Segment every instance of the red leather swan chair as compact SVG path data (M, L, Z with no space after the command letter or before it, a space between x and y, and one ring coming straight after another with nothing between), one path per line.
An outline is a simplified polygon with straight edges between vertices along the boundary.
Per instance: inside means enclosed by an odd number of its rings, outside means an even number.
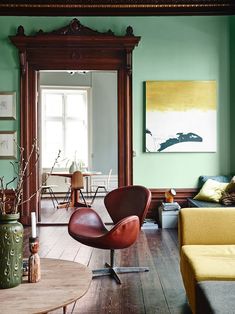
M132 245L136 240L150 204L151 198L151 193L146 187L135 185L133 186L127 186L115 189L107 194L104 199L104 203L109 214L113 221L114 225L112 229L108 230L105 226L100 217L93 208L78 208L72 215L69 222L68 229L69 234L76 240L86 245L97 248L110 250L110 264L106 263L105 268L93 270L93 277L104 275L109 275L115 279L117 283L122 284L117 274L119 273L136 272L148 271L148 267L114 267L114 249L123 249Z

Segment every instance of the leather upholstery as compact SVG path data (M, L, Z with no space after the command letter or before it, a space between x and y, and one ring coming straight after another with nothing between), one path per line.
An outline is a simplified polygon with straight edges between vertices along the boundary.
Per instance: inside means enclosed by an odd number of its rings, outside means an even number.
M132 186L127 186L123 187L113 190L106 195L104 201L106 208L114 223L116 223L125 217L132 215L137 215L140 220L140 227L143 223L146 215L151 201L151 192L147 188L137 185Z
M68 227L69 234L76 240L86 245L93 247L104 249L111 249L111 250L127 248L135 242L138 236L141 224L142 224L147 212L151 199L151 192L143 186L126 186L114 190L110 192L105 196L104 201L106 207L115 224L111 230L108 230L103 223L99 215L91 208L78 208L71 216Z
M122 249L128 247L136 241L139 231L139 220L138 216L133 215L125 218L119 221L111 230L107 230L99 216L92 208L80 208L72 214L69 224L69 234L76 240L86 245L97 248L104 249Z

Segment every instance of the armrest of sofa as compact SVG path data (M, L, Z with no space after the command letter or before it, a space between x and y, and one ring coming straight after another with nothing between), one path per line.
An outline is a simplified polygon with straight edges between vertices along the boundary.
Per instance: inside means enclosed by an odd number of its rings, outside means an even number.
M199 245L210 244L235 244L235 207L231 208L182 208L179 213L178 226L179 243L179 247L186 245L191 245L195 244Z

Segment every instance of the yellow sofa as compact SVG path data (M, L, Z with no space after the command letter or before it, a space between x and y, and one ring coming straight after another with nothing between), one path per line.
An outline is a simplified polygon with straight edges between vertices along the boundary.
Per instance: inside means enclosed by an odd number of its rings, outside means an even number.
M235 280L235 208L182 208L179 214L178 224L180 257L180 268L187 296L192 312L196 314L196 286L197 282L202 281L214 280L219 281Z

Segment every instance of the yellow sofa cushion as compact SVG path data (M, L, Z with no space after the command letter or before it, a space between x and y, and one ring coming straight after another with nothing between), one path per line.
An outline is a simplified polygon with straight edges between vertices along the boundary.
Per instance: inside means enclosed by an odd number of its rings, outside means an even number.
M235 280L235 245L189 245L185 245L182 249L183 256L186 258L192 267L192 270L194 274L196 281L213 280L219 280L228 279Z
M189 302L193 313L196 311L195 306L196 284L198 281L213 280L235 280L235 245L184 245L181 249L181 256L180 265L183 279Z
M182 208L179 213L179 226L178 230L179 238L179 246L190 245L214 245L235 244L235 208L232 207L228 208Z
M220 201L222 194L225 190L229 183L225 183L216 181L211 179L208 179L204 184L199 192L194 198L194 199L204 201L212 202L216 202L218 203Z

